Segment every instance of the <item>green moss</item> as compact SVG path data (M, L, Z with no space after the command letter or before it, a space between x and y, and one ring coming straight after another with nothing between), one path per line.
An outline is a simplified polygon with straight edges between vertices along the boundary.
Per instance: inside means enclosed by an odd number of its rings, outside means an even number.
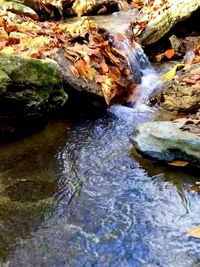
M7 87L11 82L11 80L7 74L2 70L0 68L0 94L5 92Z
M17 56L9 55L4 53L0 53L1 70L0 77L0 93L5 92L4 96L7 104L4 106L9 107L9 100L11 104L10 106L13 107L13 102L15 105L15 110L19 110L19 114L23 114L26 116L30 116L34 115L39 116L50 111L59 110L67 100L67 96L64 91L62 85L62 75L61 70L57 63L52 60L46 60L30 59ZM8 82L11 86L7 87Z

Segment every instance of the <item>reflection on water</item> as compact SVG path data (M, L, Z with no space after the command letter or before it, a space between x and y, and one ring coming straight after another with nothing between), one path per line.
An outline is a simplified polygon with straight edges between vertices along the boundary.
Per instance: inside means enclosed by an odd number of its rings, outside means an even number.
M86 120L78 123L67 130L65 123L56 123L47 127L44 131L17 144L11 144L0 148L2 153L0 161L5 163L6 158L10 163L5 167L1 169L0 188L0 199L6 199L7 209L0 210L1 244L1 251L0 258L11 267L21 266L42 267L60 266L131 267L153 266L170 267L185 267L200 266L200 241L186 236L185 233L194 225L199 225L200 204L200 195L186 191L188 186L199 179L199 175L177 171L143 159L135 153L129 140L129 135L137 123L153 119L153 113L136 112L131 109L120 107L114 107L103 117L94 121ZM17 194L16 189L14 199L10 198L5 189L9 186L15 185L19 179L48 182L54 184L42 198L40 185L34 200L16 198ZM17 212L13 214L16 206ZM28 188L30 183L25 184ZM4 151L8 153L3 156ZM0 202L1 207L5 206Z

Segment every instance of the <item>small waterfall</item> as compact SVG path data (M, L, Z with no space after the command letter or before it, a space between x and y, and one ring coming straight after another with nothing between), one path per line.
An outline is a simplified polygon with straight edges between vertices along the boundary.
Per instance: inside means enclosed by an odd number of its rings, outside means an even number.
M142 75L143 70L151 68L151 65L141 46L139 44L135 43L131 44L129 40L127 39L125 39L122 43L121 45L123 50L125 51L130 69L134 77L135 81L139 84L141 83L141 81L143 74Z
M153 68L142 48L138 43L133 43L133 44L127 39L126 39L121 43L121 48L125 51L130 69L132 73L134 79L138 85L138 88L132 97L132 99L128 104L128 106L136 108L136 109L147 108L148 102L150 98L154 93L160 89L162 84L161 80L159 76Z

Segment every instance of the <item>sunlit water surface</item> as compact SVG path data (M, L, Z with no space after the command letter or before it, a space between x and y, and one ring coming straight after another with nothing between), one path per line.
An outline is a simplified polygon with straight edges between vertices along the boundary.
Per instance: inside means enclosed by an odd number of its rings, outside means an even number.
M189 174L169 167L161 166L148 160L144 160L134 152L129 137L135 126L140 122L148 121L153 119L153 113L137 112L129 108L116 106L107 111L106 115L94 120L82 120L71 126L59 121L50 123L44 130L20 141L0 146L0 159L1 165L0 172L0 266L21 267L62 267L66 266L121 267L140 267L144 266L177 267L185 267L200 266L200 240L189 237L185 234L192 226L200 224L200 195L186 191L188 186L199 179L199 174Z

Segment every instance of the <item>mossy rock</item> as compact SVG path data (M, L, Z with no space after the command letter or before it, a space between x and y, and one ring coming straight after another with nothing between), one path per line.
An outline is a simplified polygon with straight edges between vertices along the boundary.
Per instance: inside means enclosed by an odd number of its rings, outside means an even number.
M57 63L52 60L45 60L31 59L0 53L0 59L1 63L0 70L0 112L1 116L12 118L17 117L41 116L58 110L67 102L67 96L63 89L61 70Z

